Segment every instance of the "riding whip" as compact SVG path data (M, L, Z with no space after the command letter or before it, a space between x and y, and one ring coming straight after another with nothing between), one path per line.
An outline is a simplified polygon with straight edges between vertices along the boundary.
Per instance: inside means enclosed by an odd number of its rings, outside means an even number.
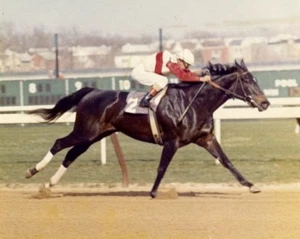
M198 90L197 92L190 103L181 115L178 120L177 125L181 124L182 120L191 106L198 95L205 85L206 82L204 82Z

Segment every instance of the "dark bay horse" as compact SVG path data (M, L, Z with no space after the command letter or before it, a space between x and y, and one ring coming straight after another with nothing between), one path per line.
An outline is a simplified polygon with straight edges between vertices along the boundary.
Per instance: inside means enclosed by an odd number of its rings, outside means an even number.
M232 65L211 64L207 65L212 75L212 83L189 83L169 84L166 94L162 99L157 109L156 114L162 133L163 147L156 178L152 189L150 193L151 197L155 197L161 181L177 149L192 143L204 148L215 158L219 160L224 167L228 169L241 184L248 187L252 193L261 191L250 182L236 169L222 150L213 133L213 112L231 98L237 98L246 102L260 111L267 110L269 102L259 87L256 80L246 67L243 60L240 63L236 62ZM68 152L61 166L45 186L49 188L57 183L75 159L87 150L92 144L113 133L119 131L135 139L150 143L155 143L149 122L148 115L124 113L128 92L87 88L82 88L76 92L59 100L52 109L39 109L28 112L40 116L47 122L53 121L68 111L72 110L76 111L76 118L73 131L65 137L57 139L45 157L33 168L26 170L26 178L30 178L45 167L51 160L54 155L65 148L72 147ZM194 100L179 125L178 120L192 100ZM201 91L197 90L202 87Z

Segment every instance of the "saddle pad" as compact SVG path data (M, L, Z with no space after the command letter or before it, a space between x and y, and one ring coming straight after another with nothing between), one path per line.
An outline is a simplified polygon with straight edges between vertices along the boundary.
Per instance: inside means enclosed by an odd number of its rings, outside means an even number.
M127 104L126 105L124 110L126 113L137 114L148 114L148 108L140 107L139 108L139 103L143 97L146 93L144 92L131 91L128 95L126 101ZM150 102L150 108L155 112L160 101L165 94L167 89L167 87L166 87L156 95Z

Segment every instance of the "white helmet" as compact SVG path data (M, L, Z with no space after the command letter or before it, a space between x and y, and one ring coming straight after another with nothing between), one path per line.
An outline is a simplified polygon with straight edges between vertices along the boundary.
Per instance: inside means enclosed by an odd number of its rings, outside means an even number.
M193 53L189 50L187 49L185 49L181 51L176 54L178 59L180 59L189 64L190 65L194 66L195 62L194 61L194 57Z

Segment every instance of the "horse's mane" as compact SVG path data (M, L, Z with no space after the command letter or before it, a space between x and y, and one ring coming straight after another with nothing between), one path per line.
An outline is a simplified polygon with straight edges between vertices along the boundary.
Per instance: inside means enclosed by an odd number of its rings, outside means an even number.
M239 71L237 70L240 68L244 70L247 70L247 68L243 60L239 64L236 60L234 63L235 64L224 64L218 63L212 64L214 63L209 62L207 66L205 66L210 72L212 76L217 76L229 74ZM169 84L167 85L171 88L186 88L192 85L198 84L202 84L202 82L182 82L178 83Z
M209 63L206 67L210 72L213 75L221 75L230 74L236 72L238 68L237 68L236 64L234 65L227 64L223 64L219 63L213 64L210 62Z
M211 75L222 75L229 74L233 73L237 71L237 67L235 63L235 65L216 63L217 64L212 64L210 61L207 66L204 67L206 68L210 71ZM174 83L168 84L169 87L174 88L186 88L192 85L198 84L202 84L202 82L182 82L178 83Z

